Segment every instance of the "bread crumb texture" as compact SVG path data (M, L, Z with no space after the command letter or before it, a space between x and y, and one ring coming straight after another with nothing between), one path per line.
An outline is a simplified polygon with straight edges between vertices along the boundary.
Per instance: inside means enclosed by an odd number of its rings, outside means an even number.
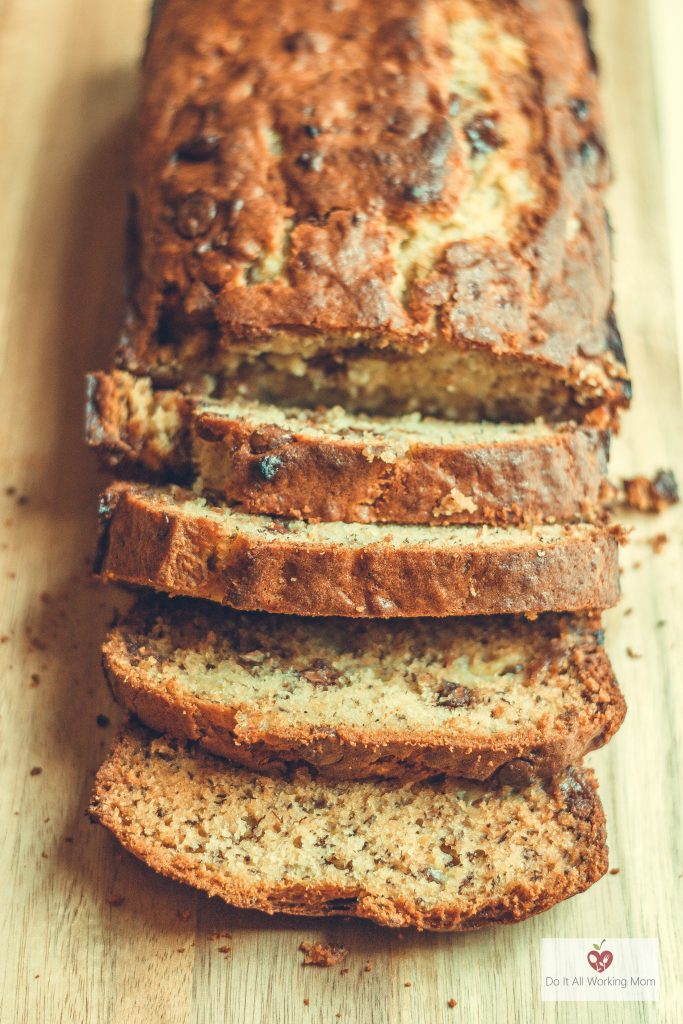
M144 599L110 632L103 649L105 669L117 699L150 726L184 739L199 740L213 752L264 770L282 771L301 760L324 775L341 778L446 772L484 780L505 764L519 775L560 771L611 736L623 719L625 707L603 647L599 617L546 615L532 623L519 618L492 617L471 619L388 621L317 619L240 614L195 600Z
M403 784L388 781L320 784L302 770L289 780L277 780L233 767L193 747L155 736L136 727L125 729L98 775L91 811L134 853L159 872L195 885L238 906L291 913L356 915L397 927L408 925L439 929L468 929L492 922L520 920L586 888L607 870L603 815L592 773L573 768L555 780L518 789L510 786L463 786L443 781Z

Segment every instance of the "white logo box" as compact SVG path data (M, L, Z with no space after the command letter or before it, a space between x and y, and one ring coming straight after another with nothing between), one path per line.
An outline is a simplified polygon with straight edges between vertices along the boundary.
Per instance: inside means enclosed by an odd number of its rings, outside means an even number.
M554 1002L575 1001L619 1002L624 1001L657 1001L659 994L659 948L657 939L599 938L541 939L541 1000Z

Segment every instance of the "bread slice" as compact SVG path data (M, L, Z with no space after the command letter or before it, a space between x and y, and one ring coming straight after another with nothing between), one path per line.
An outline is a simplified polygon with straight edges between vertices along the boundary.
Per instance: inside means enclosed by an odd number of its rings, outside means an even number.
M456 782L317 782L303 769L287 782L235 767L196 748L134 728L124 730L97 776L91 812L132 853L160 873L192 885L237 906L289 914L358 916L389 926L462 931L493 923L517 922L590 887L607 869L604 817L592 773L573 768L552 780L522 788L497 785L462 785Z
M306 524L298 520L284 521L212 506L205 499L182 489L118 483L103 494L100 505L102 528L97 567L104 579L151 587L171 594L204 597L239 609L319 616L381 617L467 615L600 609L616 603L619 591L617 538L608 527L581 523L564 526L536 526L529 529L463 526L352 525L335 523Z
M460 420L574 418L602 408L608 420L629 395L623 352L611 311L610 246L602 198L609 174L594 68L576 3L565 0L517 0L516 4L476 0L427 0L419 5L360 1L332 6L327 0L282 0L275 18L270 0L165 0L150 34L136 146L130 238L130 310L118 355L119 365L169 384L210 373L217 389L237 379L246 396L375 412L418 411Z
M597 514L606 485L608 437L605 431L578 425L458 423L413 415L387 418L348 414L340 408L314 411L273 406L237 397L215 400L154 388L151 380L116 371L88 376L87 437L107 465L163 477L179 483L193 482L196 492L214 495L246 512L312 520L356 522L499 524L585 518Z
M182 739L196 740L214 753L260 771L281 772L303 763L323 777L342 779L431 775L439 772L484 781L496 773L516 782L561 771L610 738L624 719L625 705L603 646L599 618L547 615L532 623L518 618L368 621L242 614L192 599L143 598L112 629L103 646L103 664L115 698L150 727Z

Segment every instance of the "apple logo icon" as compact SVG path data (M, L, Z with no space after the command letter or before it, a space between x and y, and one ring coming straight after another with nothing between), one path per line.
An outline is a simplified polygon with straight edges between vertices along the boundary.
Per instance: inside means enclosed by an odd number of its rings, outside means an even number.
M594 945L592 950L587 955L587 959L590 966L599 973L603 973L611 964L613 960L613 956L612 952L606 949L602 951L601 947L606 940L604 938L599 945Z

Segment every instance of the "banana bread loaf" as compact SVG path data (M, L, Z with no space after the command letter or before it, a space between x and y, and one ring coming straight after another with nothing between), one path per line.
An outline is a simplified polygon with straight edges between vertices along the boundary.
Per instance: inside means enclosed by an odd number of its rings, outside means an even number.
M574 0L347 0L342 4L305 0L165 0L152 27L146 59L131 208L129 313L118 356L119 365L167 384L190 379L218 395L236 383L244 396L302 405L341 404L349 411L411 412L463 419L590 418L603 425L630 396L623 352L612 313L609 238L602 197L608 174L594 69Z
M151 587L170 594L202 597L240 609L317 616L382 617L467 615L603 609L616 603L619 591L617 534L609 526L579 523L556 526L512 527L438 526L314 523L252 515L215 505L187 490L117 483L102 496L100 506L102 528L96 568L104 579Z
M463 931L490 924L519 921L587 888L607 871L604 818L592 772L572 769L551 780L522 788L500 785L467 785L441 780L408 784L389 781L318 783L303 769L290 780L276 779L233 766L190 745L154 736L136 727L124 731L97 776L91 812L128 850L158 872L218 896L236 906L295 914L356 916L394 927Z
M241 614L196 600L141 597L134 609L114 625L103 647L103 665L116 699L149 726L177 738L197 740L210 751L260 771L283 772L303 763L321 776L339 779L433 775L440 772L484 781L494 774L516 782L559 772L608 740L623 721L625 706L602 643L599 617L547 615L532 623L512 616L469 619L372 621Z

